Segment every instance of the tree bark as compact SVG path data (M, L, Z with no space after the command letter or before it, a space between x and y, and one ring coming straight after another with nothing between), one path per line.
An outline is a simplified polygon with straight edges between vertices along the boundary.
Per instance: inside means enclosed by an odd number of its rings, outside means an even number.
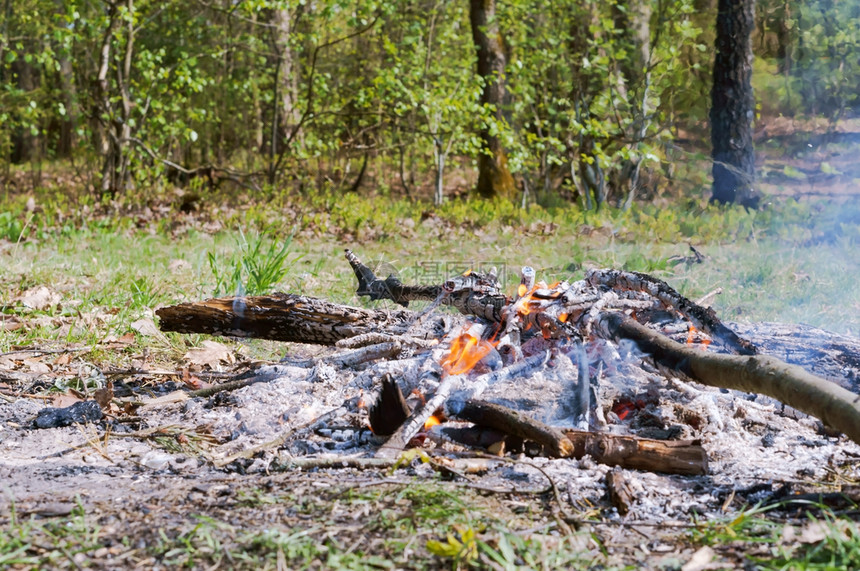
M293 23L293 16L289 9L282 8L273 10L273 23L276 37L275 41L277 53L277 60L279 68L277 73L278 83L277 89L279 109L279 128L282 137L290 137L292 131L296 126L297 122L296 111L296 96L297 84L295 76L293 51L292 50L291 39ZM275 148L276 153L280 150Z
M723 203L738 203L755 208L759 198L754 188L755 172L752 126L754 115L754 97L751 83L752 69L752 44L751 35L754 29L754 0L719 0L716 28L716 53L713 70L712 105L710 113L713 167L712 201Z
M334 345L340 340L371 332L398 333L409 326L419 314L407 310L395 311L372 310L331 303L313 297L277 293L266 296L220 298L165 307L156 310L162 331L170 331L268 339L282 341L326 345ZM414 337L438 339L450 329L450 323L442 316L436 317L410 333Z
M505 79L506 56L504 50L504 44L495 13L495 0L470 0L470 19L473 41L477 49L477 70L484 83L480 102L491 112L494 121L501 123L505 121L502 111L506 96ZM480 134L484 147L478 159L479 177L476 189L478 195L484 198L502 197L510 199L516 196L517 188L507 164L507 156L499 138L491 129L489 123L481 127Z

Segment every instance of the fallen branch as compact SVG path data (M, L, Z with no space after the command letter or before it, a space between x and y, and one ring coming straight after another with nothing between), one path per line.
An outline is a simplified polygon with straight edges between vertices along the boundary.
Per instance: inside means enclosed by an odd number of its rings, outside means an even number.
M713 309L700 306L680 294L663 281L646 274L608 269L590 270L585 280L592 285L607 287L614 291L636 291L645 292L659 300L667 307L673 308L686 318L696 327L703 330L733 352L742 355L752 355L756 353L756 347L750 342L740 337L720 321Z
M856 443L860 443L860 396L834 383L811 374L797 366L787 364L773 357L765 355L741 356L710 353L696 347L681 345L619 313L603 312L597 319L599 332L604 337L616 340L629 339L637 343L640 350L650 355L657 364L706 385L766 395L798 410L816 417L830 427L844 433Z
M385 332L396 334L410 325L416 316L414 312L404 310L394 311L371 310L333 303L307 296L279 293L266 296L219 298L164 307L156 310L161 330L180 332L269 339L279 341L332 345L343 339L373 332ZM420 330L410 330L410 336L429 339L441 338L450 326L449 320L441 316L427 321Z
M589 454L596 463L629 469L685 475L701 475L707 473L708 463L707 453L698 441L662 441L624 435L567 430L564 435L574 444L571 456L579 459Z
M536 442L542 445L555 457L568 457L574 452L574 446L562 431L530 418L524 414L498 404L470 399L466 401L455 402L448 402L446 408L449 413L457 418L498 430L506 434L519 437Z

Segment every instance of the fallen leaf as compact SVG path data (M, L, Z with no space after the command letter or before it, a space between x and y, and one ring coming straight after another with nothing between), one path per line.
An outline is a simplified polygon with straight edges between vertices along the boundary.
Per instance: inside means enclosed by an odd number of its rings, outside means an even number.
M72 357L72 353L62 353L54 359L53 364L56 365L68 365L71 361Z
M130 324L130 327L144 336L150 337L157 336L161 336L161 332L152 319L148 317L144 317Z
M39 310L44 310L60 302L61 296L44 285L39 287L30 289L24 292L18 299L24 306Z
M25 359L24 364L28 366L30 371L39 375L44 374L51 373L51 366L45 363L40 360L42 358L33 358L31 359Z
M23 327L23 325L17 318L13 317L5 317L2 319L0 319L0 330L7 331L15 331Z
M54 396L51 402L51 406L55 408L65 408L83 400L75 395L71 393L65 393Z
M809 544L818 543L824 540L828 534L828 528L821 522L817 521L813 521L804 526L796 540L798 543Z
M105 410L109 409L113 398L113 381L108 381L106 388L97 389L94 393L94 399L104 411Z
M134 333L129 332L119 337L113 335L109 335L103 339L100 344L103 348L110 349L121 349L133 345L136 339Z
M189 350L184 356L188 363L203 366L208 366L213 369L219 369L222 363L231 364L235 362L232 350L228 347L220 343L209 340L205 340L201 343L201 347Z
M197 390L211 387L212 385L202 380L198 376L192 375L187 367L182 369L182 380L185 385L189 388L193 390Z
M715 551L708 546L703 546L693 554L690 560L681 567L681 571L702 571L711 568L711 562L715 555Z

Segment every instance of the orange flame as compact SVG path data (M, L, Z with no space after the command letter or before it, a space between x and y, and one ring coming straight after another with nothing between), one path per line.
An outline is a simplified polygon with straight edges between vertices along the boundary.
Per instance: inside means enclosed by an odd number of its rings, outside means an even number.
M432 427L440 424L441 423L439 418L434 415L432 415L425 421L424 426L424 431L428 430Z
M694 342L696 331L697 331L695 327L691 324L689 328L686 340L686 344L691 346Z
M525 287L522 283L517 290L521 298L515 304L517 314L521 316L528 316L532 311L528 304L532 301L534 292L539 288L540 284L534 286L526 292Z
M446 373L453 375L457 375L467 373L477 365L493 348L495 344L489 341L483 340L467 332L457 337L451 344L451 349L448 355L442 360L441 364Z

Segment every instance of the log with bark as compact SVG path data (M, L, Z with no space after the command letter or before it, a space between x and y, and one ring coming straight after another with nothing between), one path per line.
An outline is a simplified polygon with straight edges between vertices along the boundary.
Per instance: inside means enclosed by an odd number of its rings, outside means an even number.
M684 475L701 475L707 473L708 460L706 452L698 441L662 441L629 436L573 430L564 430L546 425L510 408L494 403L472 400L460 403L450 403L447 408L456 418L471 422L478 426L493 429L498 432L536 442L549 451L549 455L557 457L568 457L580 459L589 454L597 463L625 468Z
M333 303L313 297L281 293L265 296L217 298L165 307L156 310L161 330L185 333L202 333L237 337L260 338L280 341L327 345L335 345L338 341L369 333L399 334L409 328L418 315L413 312L404 310L390 311L366 309ZM425 339L437 339L443 336L451 326L450 319L442 314L422 323L420 328L410 329L410 336Z

